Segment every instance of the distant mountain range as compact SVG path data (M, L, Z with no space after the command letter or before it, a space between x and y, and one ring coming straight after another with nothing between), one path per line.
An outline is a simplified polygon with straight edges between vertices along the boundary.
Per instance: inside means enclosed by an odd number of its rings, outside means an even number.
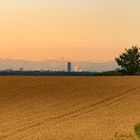
M21 60L9 59L0 59L0 69L2 70L7 69L11 69L16 70L22 67L25 69L23 70L47 70L60 71L67 70L67 61L63 60L52 60L36 61ZM74 61L73 63L72 61L73 70L78 71L86 71L99 72L104 71L113 70L117 68L117 65L115 61L110 61L101 63L97 63L90 61Z

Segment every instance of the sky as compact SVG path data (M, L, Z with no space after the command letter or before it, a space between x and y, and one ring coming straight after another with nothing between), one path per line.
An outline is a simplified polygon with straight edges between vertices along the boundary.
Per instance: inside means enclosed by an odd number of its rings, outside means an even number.
M0 58L11 58L16 59L35 60L60 59L60 58L76 60L83 60L102 61L111 61L122 52L124 48L128 48L134 45L140 45L140 7L140 0L0 0Z

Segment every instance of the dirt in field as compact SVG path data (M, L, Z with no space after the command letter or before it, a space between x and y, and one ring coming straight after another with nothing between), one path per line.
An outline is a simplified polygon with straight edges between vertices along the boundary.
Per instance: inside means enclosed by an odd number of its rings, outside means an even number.
M116 132L123 132L121 133L129 132L134 133L133 127L138 123L140 123L140 77L23 77L17 76L13 77L7 76L1 76L0 79L0 140L69 140L111 140L113 136Z

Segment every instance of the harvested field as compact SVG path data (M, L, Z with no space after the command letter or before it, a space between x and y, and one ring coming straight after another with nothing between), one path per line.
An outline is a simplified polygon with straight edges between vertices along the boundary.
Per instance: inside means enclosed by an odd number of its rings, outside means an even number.
M0 79L0 140L69 140L111 140L113 136L116 132L129 132L134 133L133 129L135 125L140 123L140 77L39 77L13 76L1 76Z

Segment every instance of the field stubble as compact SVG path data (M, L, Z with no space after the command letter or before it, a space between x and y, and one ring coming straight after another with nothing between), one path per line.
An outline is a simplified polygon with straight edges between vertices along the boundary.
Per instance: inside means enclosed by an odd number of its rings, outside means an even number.
M133 127L138 123L140 123L140 77L45 77L7 76L0 76L0 139L14 140L18 139L27 140L60 140L70 139L75 140L101 140L99 139L107 140L111 140L113 136L116 132L128 133L129 132L134 133Z

